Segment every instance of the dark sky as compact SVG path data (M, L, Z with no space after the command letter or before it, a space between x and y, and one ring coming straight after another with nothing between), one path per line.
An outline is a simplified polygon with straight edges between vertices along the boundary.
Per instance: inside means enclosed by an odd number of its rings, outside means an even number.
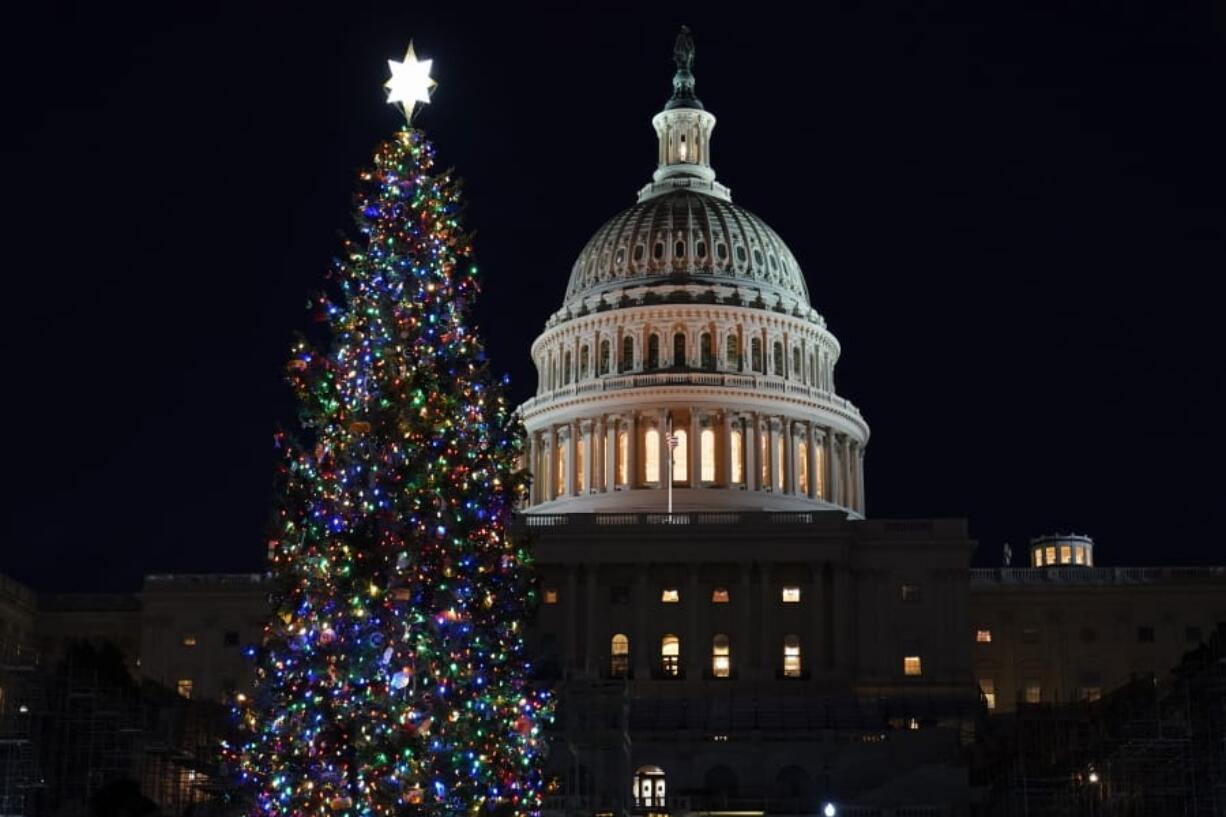
M572 262L590 235L649 179L656 155L650 119L670 94L672 37L683 21L695 29L699 96L719 118L712 149L719 178L786 239L806 272L813 301L843 345L836 384L872 424L866 492L871 516L968 516L981 564L997 564L1000 545L1058 529L1095 535L1100 563L1222 563L1226 524L1226 394L1221 287L1226 251L1226 13L1212 3L806 4L736 4L725 14L714 4L328 4L327 12L267 3L51 6L6 18L5 233L6 489L0 570L42 589L133 589L144 572L259 570L274 459L270 432L294 413L282 373L292 330L309 325L304 306L348 227L353 174L398 122L382 91L387 58L400 58L411 36L441 85L419 122L466 181L469 215L487 285L478 313L497 367L510 371L517 402L536 387L527 347L561 299Z

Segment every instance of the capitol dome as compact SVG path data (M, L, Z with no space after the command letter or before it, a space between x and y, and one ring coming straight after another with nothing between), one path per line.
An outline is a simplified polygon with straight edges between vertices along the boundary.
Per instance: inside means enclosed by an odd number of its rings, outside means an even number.
M718 181L709 156L715 120L694 94L692 39L684 29L674 53L677 64L672 97L652 122L659 141L656 170L632 206L605 222L587 243L574 264L562 302L531 347L538 374L537 394L518 408L527 432L526 465L534 476L525 514L694 512L708 510L833 510L860 518L864 512L863 460L870 429L855 406L835 392L834 369L842 349L811 304L803 272L787 245L761 218L733 203L729 189Z
M592 237L574 265L566 293L567 301L634 284L667 281L701 284L745 284L771 296L789 296L809 302L804 277L789 248L762 219L727 199L682 188L652 195L609 220Z

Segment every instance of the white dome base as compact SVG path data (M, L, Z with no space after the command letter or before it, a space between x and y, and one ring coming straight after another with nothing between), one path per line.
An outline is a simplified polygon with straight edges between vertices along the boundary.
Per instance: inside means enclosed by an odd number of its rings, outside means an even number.
M673 511L677 513L706 511L838 511L853 519L862 518L860 514L827 502L802 496L740 489L674 487L673 492ZM665 513L667 509L667 489L649 488L619 490L609 493L596 493L580 496L566 496L521 510L524 515L567 513L591 513L596 512L619 513Z

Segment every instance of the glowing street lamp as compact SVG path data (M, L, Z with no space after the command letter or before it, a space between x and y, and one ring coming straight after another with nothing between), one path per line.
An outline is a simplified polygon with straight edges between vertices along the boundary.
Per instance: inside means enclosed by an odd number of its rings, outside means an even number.
M823 813L824 817L836 817L837 813L837 810L833 803L826 802L823 808Z

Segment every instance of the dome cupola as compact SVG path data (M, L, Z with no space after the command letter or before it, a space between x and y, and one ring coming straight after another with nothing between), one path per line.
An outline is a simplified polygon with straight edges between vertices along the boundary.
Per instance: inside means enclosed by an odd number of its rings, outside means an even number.
M574 264L561 308L552 315L531 349L538 371L538 393L519 408L528 433L527 465L535 477L526 513L665 512L665 494L674 496L674 510L837 510L859 516L864 511L863 455L870 431L856 407L835 392L833 371L841 349L818 312L811 306L804 273L788 246L761 218L733 203L729 189L717 181L711 162L711 135L716 121L695 94L693 37L683 26L674 46L673 95L652 121L659 143L656 170L635 204L607 221L589 240Z

